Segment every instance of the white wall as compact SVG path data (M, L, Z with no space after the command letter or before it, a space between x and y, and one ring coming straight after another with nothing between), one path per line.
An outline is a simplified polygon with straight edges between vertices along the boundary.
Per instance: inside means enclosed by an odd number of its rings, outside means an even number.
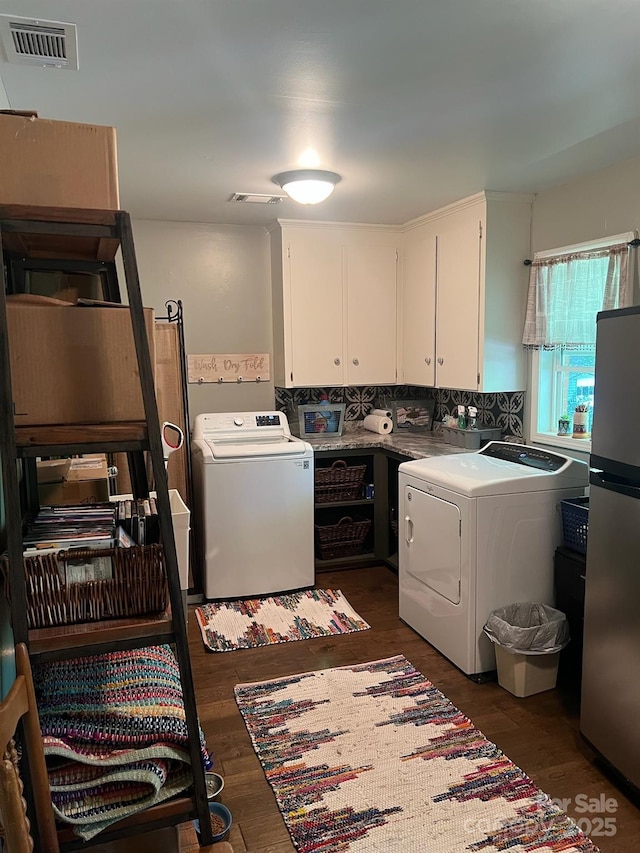
M272 352L270 257L269 237L265 229L257 226L237 226L145 220L134 220L133 229L144 303L164 315L166 299L181 299L184 305L186 349L188 353L253 352ZM636 158L539 193L535 198L532 219L532 252L585 241L640 228L640 158ZM274 404L273 381L261 383L191 385L189 389L191 418L200 412L271 409Z
M166 315L165 301L182 299L184 314L185 347L188 354L263 352L272 353L270 258L268 234L263 227L236 226L144 220L133 220L133 232L144 306L154 307L157 316ZM258 383L189 385L190 419L202 412L268 410L274 407L273 381Z
M540 193L536 196L533 207L532 226L532 252L545 250L613 235L627 231L640 229L640 158L634 158Z
M640 158L634 158L540 193L536 196L533 207L531 252L542 251L640 229ZM588 455L576 451L568 451L563 447L560 452L588 461ZM525 431L529 436L529 417L527 411ZM532 395L526 394L527 405Z

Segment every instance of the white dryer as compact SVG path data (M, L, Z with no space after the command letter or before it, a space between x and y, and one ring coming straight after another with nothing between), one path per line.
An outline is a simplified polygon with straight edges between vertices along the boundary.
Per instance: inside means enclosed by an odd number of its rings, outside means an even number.
M495 650L482 630L490 613L495 609L516 602L529 601L553 605L553 554L561 539L560 499L582 495L588 483L588 464L542 449L502 442L491 442L477 452L442 456L403 463L399 467L399 616L465 673L474 677L495 669Z
M291 435L286 415L281 412L243 412L219 414L201 414L196 417L191 443L197 552L204 575L204 595L209 599L257 596L312 586L314 582L314 461L312 445Z

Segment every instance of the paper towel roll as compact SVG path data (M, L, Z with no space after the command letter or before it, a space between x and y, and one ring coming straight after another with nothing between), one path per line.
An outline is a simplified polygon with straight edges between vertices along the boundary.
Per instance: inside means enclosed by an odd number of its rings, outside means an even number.
M363 425L365 429L379 434L387 434L391 432L393 424L390 418L371 414L365 417L364 420Z
M392 414L391 410L379 409L375 408L368 414L376 416L388 418L392 418Z

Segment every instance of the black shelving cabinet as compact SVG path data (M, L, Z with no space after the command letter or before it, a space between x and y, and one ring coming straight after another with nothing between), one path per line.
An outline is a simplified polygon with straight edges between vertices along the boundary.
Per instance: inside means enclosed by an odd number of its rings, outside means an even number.
M338 460L343 460L350 466L365 465L365 473L362 482L363 487L354 499L315 503L315 525L334 524L342 517L358 517L371 519L371 526L359 554L329 559L320 559L316 550L316 572L379 564L389 560L390 550L393 546L389 512L389 464L386 451L378 448L369 449L355 449L316 451L314 462L316 468L330 467ZM365 497L370 490L372 497Z
M398 572L398 544L401 531L401 521L398 514L399 506L398 477L398 469L400 464L410 458L394 453L386 453L387 471L387 512L386 523L389 538L387 563L394 571Z
M558 677L559 683L564 684L576 694L579 699L581 685L586 571L586 556L572 549L562 546L556 549L554 560L554 575L556 607L567 616L571 640L569 644L561 651Z
M202 828L201 845L211 844L208 806L200 748L199 729L166 475L155 396L151 358L147 338L130 218L127 212L0 205L0 237L3 283L0 289L0 451L2 466L11 620L15 643L24 642L32 659L52 660L167 643L174 649L180 672L194 784L191 791L111 826L95 837L96 844L197 818ZM110 620L45 628L27 627L26 588L22 549L25 502L19 483L18 466L22 465L27 475L35 457L128 451L133 466L132 479L137 498L149 493L141 454L149 453L157 497L160 533L164 551L170 609L157 616ZM115 254L119 248L121 252L146 420L127 423L42 426L31 427L15 426L6 304L7 269L19 259L48 259L54 266L68 258L108 265L112 284L115 276ZM90 846L64 827L58 832L62 850L82 849ZM29 755L24 753L25 790L29 798ZM37 836L37 823L32 822Z

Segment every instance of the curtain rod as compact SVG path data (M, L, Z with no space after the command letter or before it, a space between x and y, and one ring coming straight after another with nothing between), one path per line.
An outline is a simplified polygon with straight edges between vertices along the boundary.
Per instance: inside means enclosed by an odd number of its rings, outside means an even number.
M634 238L633 240L629 241L627 245L632 248L637 248L640 244L640 238ZM523 262L524 266L529 266L533 263L532 259L527 258Z

